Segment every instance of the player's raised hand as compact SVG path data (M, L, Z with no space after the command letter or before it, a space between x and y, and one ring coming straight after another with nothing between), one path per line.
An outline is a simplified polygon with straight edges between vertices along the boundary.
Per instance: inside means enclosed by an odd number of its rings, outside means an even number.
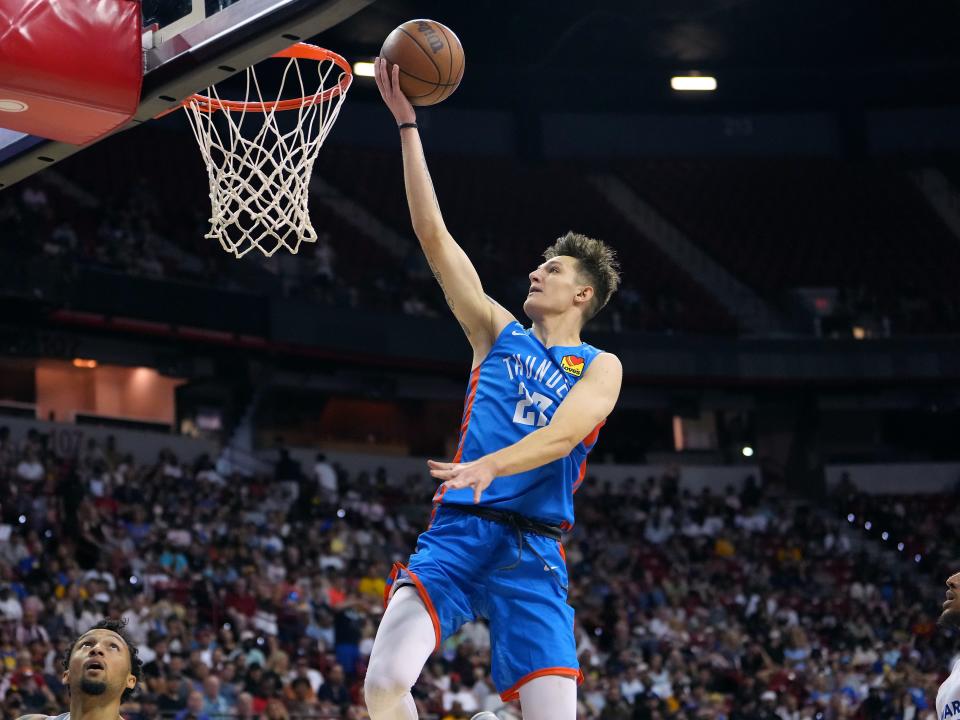
M479 503L483 491L489 486L496 476L497 472L493 462L484 457L475 461L464 463L448 463L428 460L428 466L433 477L444 481L444 486L450 489L456 489L468 487L473 487L474 503Z
M400 89L399 84L399 65L394 64L391 69L387 61L381 57L375 59L375 79L382 98L398 124L403 123L411 123L416 121L416 116L412 105Z

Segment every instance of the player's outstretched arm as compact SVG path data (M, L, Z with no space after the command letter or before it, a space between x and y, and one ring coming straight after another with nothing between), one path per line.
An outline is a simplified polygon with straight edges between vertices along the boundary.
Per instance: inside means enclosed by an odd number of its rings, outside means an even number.
M582 377L567 394L558 407L549 424L533 432L512 445L468 463L443 463L430 460L428 464L432 476L443 481L450 488L474 487L474 502L479 502L482 493L496 477L524 472L565 457L605 419L613 409L619 396L622 382L622 365L617 357L609 353L602 353L596 357Z
M513 318L506 310L485 295L481 282L471 261L447 230L436 197L417 128L404 128L400 130L402 144L405 188L413 227L430 266L444 293L446 301L463 328L474 350L475 361L481 360L501 331ZM399 66L394 65L391 74L385 60L378 58L375 65L376 82L384 100L399 125L416 122L415 110L399 88Z

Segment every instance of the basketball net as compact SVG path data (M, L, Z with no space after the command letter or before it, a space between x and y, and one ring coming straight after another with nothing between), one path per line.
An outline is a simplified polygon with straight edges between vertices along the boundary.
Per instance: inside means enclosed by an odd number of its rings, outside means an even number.
M207 169L211 202L210 228L205 237L218 240L223 248L239 259L255 248L269 258L282 247L295 254L303 242L315 242L317 238L308 210L309 184L315 159L336 119L352 79L349 65L337 54L301 43L272 57L288 59L274 98L265 99L254 67L247 68L245 101L222 100L216 86L208 87L206 95L194 95L183 103ZM312 94L307 91L304 76L315 65L319 86ZM294 86L285 93L298 92L297 99L283 100L288 82Z

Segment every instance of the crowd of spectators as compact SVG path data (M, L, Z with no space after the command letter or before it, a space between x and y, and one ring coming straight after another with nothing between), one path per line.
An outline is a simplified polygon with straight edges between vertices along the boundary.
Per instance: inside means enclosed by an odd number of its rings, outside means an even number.
M75 456L61 457L36 430L17 443L0 427L0 705L5 719L28 713L58 714L68 707L59 662L71 639L105 616L123 617L144 661L145 681L122 712L126 720L313 717L363 719L362 681L379 618L388 567L406 557L427 520L433 484L426 476L390 477L383 469L349 476L322 458L303 472L285 457L274 477L233 477L207 456L187 462L164 450L154 463L138 463L114 443L85 442ZM819 509L748 479L742 488L691 494L670 474L614 486L585 482L578 496L578 523L565 541L579 659L586 678L578 693L580 720L841 720L927 720L951 659L953 637L935 627L942 578L922 575L898 553L868 553L827 505ZM433 655L413 692L422 717L462 720L485 708L518 719L516 704L502 705L489 677L490 639L485 623L475 621Z
M208 237L208 192L191 136L168 133L162 137L168 167L130 177L128 155L139 152L144 139L125 135L57 168L50 178L41 176L0 195L0 218L8 232L3 254L18 253L7 287L33 275L62 284L83 267L141 277L216 286L221 289L295 298L333 308L354 308L429 317L445 313L445 304L411 233L396 157L356 148L327 148L323 179L356 204L353 212L374 218L408 244L405 250L387 246L316 199L313 204L318 242L302 244L296 257L283 251L268 259L253 251L239 263ZM652 202L725 268L786 314L796 315L793 329L826 337L873 337L954 331L960 321L960 303L941 265L931 261L951 248L953 239L914 194L892 209L883 188L907 184L903 174L889 169L853 170L842 164L768 161L714 164L664 160L622 168L640 196ZM432 162L454 232L475 263L489 293L517 314L527 291L526 275L563 222L602 236L619 250L625 269L622 289L592 326L609 331L736 334L736 323L689 271L660 254L637 230L609 210L607 202L574 171L518 169L509 180L499 165L475 158L445 158L441 154ZM817 185L835 173L868 187L861 207L851 208L844 192L827 192L840 199L826 220L793 195L825 191ZM838 293L830 311L812 310L784 293L799 288L834 288ZM687 200L693 179L706 181L700 196L714 199L710 207L693 214ZM765 200L747 203L717 200L743 192L760 193ZM877 244L871 232L882 232L886 238L883 262L872 256ZM926 253L912 253L903 237L930 244ZM773 179L782 176L796 192L786 192ZM916 222L924 227L918 236L904 231ZM564 213L572 203L579 207L569 220ZM476 210L497 205L496 214ZM776 254L787 245L793 255ZM530 186L541 190L525 198ZM36 271L24 274L25 263Z
M11 256L7 266L19 268L21 284L29 279L36 286L55 286L69 299L69 283L85 269L157 280L210 284L212 277L220 289L302 300L328 307L396 312L423 317L436 317L446 312L445 302L418 247L412 242L406 255L396 257L335 216L318 221L318 242L302 244L296 256L283 251L268 259L253 251L239 263L215 241L207 238L206 194L196 188L194 203L179 204L175 213L160 203L143 176L114 195L105 191L106 197L75 197L61 188L37 181L0 196L0 219L10 230L8 242L0 252ZM678 287L672 292L667 284L645 289L628 276L620 292L593 326L616 332L624 330L678 331L703 329L687 320L698 311ZM488 235L475 231L460 240L476 251L474 260L482 274L487 291L518 313L528 288L527 274L539 257L528 257L529 266L516 266L517 256L492 245ZM26 278L22 275L24 266L32 268ZM17 277L11 277L7 287L16 285ZM553 238L543 237L545 247Z

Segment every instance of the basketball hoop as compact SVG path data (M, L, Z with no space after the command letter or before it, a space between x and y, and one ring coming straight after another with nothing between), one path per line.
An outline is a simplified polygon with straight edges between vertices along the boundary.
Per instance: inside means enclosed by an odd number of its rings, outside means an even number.
M208 88L206 95L196 94L186 99L183 104L207 168L211 202L210 228L205 237L218 240L223 248L239 259L255 247L269 258L282 247L295 254L303 242L316 242L317 236L309 217L308 204L310 175L320 148L335 121L352 79L351 67L342 56L315 46L299 43L271 57L287 60L275 99L265 100L254 66L246 69L246 91L244 101L222 99L215 85ZM301 66L316 63L319 86L312 94L307 91ZM284 86L295 76L297 96L284 100Z

